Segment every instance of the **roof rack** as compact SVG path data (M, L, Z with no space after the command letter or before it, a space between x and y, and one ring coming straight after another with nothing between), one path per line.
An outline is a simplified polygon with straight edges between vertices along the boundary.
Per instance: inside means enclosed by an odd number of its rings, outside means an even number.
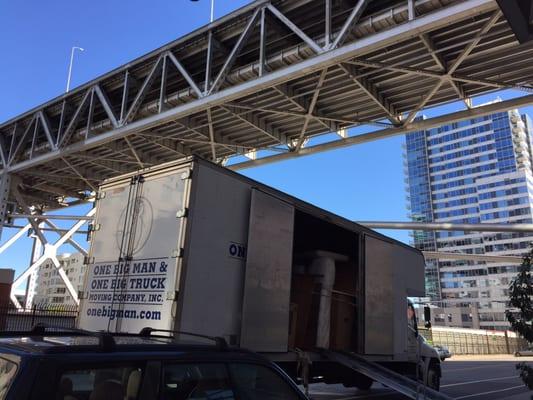
M214 341L216 345L219 349L227 349L228 345L226 341L223 337L217 336L211 336L194 333L190 332L175 330L156 329L149 327L145 327L140 331L139 336L144 337L148 337L152 336L152 333L157 332L167 333L178 334L201 338L209 340Z
M89 337L94 337L98 339L98 345L101 351L107 352L112 351L116 348L116 343L113 337L118 335L123 336L135 336L145 338L158 337L152 333L163 333L180 334L209 340L215 342L216 347L223 350L229 347L226 341L223 337L205 335L183 331L158 329L149 327L143 328L138 334L130 333L114 333L102 331L92 331L76 328L69 328L51 325L44 323L37 323L30 331L8 331L0 332L0 336L25 336L42 337L48 334L60 336L75 335Z
M95 337L98 338L98 345L102 351L109 351L113 350L115 346L115 342L112 334L108 332L101 331L95 332L77 328L68 328L41 323L37 323L28 333L33 336L43 336L47 333L46 330L55 329L59 332L52 332L56 334L61 333L74 333L83 336Z

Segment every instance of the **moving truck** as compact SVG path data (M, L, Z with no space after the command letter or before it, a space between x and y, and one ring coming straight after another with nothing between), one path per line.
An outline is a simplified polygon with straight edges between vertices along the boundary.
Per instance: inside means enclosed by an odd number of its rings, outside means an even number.
M84 329L137 333L144 327L224 337L229 343L260 352L277 363L296 379L340 383L365 389L377 380L410 396L420 390L419 382L438 390L440 375L440 361L437 353L418 336L416 318L407 297L424 295L424 258L418 250L222 167L198 158L190 158L111 179L103 183L97 196L95 220L91 228L90 250L84 288L80 293L81 309L77 325Z

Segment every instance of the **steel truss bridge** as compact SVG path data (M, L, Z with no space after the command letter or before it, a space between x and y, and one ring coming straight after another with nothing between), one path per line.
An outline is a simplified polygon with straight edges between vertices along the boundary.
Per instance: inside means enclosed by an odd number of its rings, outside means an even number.
M520 44L495 0L256 0L250 4L183 37L0 125L0 229L8 214L21 213L29 216L86 200L104 179L194 154L238 169L419 130L533 103L533 43ZM458 100L464 102L465 110L432 119L419 120L415 117L424 108ZM522 95L513 100L472 108L472 97L503 89L514 89ZM310 138L334 132L337 140L312 146ZM357 135L349 134L348 127L373 126L373 132ZM37 218L28 218L43 245L44 237Z

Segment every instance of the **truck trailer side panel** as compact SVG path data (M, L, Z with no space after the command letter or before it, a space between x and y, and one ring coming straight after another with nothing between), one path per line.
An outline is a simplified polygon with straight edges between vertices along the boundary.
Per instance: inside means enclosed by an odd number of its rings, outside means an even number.
M192 163L191 195L187 226L183 265L175 328L182 331L194 332L210 335L222 336L231 342L237 344L240 336L242 303L251 192L249 184L228 174L224 170L200 163Z

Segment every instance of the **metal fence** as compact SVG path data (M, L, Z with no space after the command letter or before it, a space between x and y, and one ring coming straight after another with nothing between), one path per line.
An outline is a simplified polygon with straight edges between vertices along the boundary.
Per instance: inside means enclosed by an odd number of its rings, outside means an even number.
M26 310L18 310L11 305L2 304L0 307L0 331L26 331L31 329L37 324L42 323L61 328L73 328L75 325L75 321L78 314L78 307L75 305L63 305L59 306L47 304L37 304Z
M526 348L527 344L525 340L519 337L513 332L507 332L454 328L439 328L428 330L421 330L421 334L433 345L442 345L448 347L452 354L460 355L503 354L513 354L518 350Z

